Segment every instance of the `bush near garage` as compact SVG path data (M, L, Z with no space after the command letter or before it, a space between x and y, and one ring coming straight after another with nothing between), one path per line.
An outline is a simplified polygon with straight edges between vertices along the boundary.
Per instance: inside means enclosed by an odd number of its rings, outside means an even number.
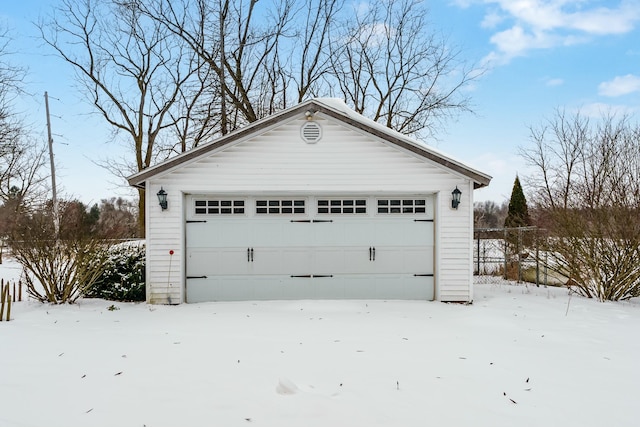
M103 272L85 294L86 297L93 298L101 298L116 301L146 301L145 288L145 244L131 242L114 246L108 251Z

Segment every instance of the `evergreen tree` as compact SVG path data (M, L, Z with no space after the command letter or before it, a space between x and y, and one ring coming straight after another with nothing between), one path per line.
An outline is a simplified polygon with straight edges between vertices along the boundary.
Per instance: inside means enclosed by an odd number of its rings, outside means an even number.
M525 227L531 225L531 221L529 216L527 203L518 177L516 175L508 208L507 216L503 225L508 228L515 227Z

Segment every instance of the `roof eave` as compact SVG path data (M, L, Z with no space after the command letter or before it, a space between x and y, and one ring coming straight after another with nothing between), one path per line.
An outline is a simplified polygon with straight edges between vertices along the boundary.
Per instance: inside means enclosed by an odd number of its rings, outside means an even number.
M392 143L402 148L434 162L471 179L474 183L474 190L489 185L491 177L431 151L393 135L391 130L383 130L369 125L363 121L358 120L315 99L312 99L255 122L206 144L188 151L157 165L139 172L127 178L129 185L139 188L145 188L145 182L152 177L198 157L211 151L219 149L249 135L256 130L270 127L282 121L298 115L302 111L307 110L312 106L314 114L319 112L336 119L362 131Z

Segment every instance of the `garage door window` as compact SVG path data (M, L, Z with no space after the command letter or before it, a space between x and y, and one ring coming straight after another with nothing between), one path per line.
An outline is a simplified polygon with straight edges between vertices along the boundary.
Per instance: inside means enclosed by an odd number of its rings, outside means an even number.
M378 208L377 210L378 214L407 214L426 213L426 199L379 199L377 202Z
M318 199L318 214L367 214L366 199Z
M245 200L195 200L195 214L200 215L232 215L237 214L244 215L245 211Z
M268 200L256 200L256 214L278 215L279 214L306 214L305 200L295 199L272 199Z

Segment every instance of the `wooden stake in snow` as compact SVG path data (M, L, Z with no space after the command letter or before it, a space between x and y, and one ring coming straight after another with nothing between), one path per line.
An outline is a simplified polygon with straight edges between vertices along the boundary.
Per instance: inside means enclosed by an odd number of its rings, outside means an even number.
M10 319L11 305L10 286L8 282L5 286L3 279L0 282L0 321L2 321L4 316L5 304L7 305L7 313L6 320L9 321Z
M2 321L4 316L5 302L5 289L4 280L0 280L0 321Z

